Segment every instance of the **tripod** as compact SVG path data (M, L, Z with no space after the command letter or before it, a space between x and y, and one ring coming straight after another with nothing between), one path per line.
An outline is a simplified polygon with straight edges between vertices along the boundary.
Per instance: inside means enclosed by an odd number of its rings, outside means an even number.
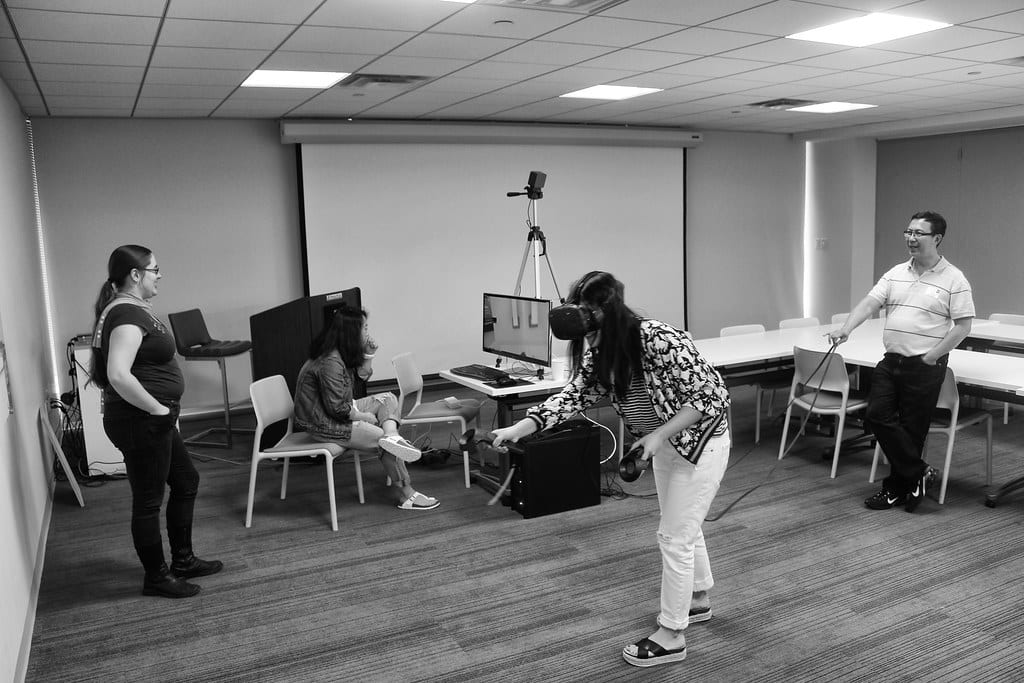
M507 196L519 196L525 194L529 197L527 212L528 235L516 281L516 285L513 294L519 296L522 290L522 281L528 259L532 256L534 279L534 298L541 298L540 287L540 259L543 257L548 269L559 302L563 302L547 250L546 239L536 220L537 214L536 200L540 199L543 195L540 189L532 185L528 185L525 192L518 193L508 192Z

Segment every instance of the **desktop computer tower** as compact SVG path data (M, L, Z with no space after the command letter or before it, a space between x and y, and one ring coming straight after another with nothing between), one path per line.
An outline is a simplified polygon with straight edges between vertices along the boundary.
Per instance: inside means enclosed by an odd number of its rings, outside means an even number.
M582 420L572 421L508 445L509 464L515 468L510 487L510 507L526 519L600 504L600 427Z

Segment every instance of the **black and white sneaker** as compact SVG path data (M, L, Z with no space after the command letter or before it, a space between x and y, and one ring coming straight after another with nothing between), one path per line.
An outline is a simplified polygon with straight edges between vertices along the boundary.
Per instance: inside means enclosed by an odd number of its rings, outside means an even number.
M891 509L897 505L903 504L906 500L906 496L893 494L884 488L864 501L865 505L870 509L877 510Z
M912 513L918 506L925 496L928 488L932 487L934 483L938 478L939 473L936 469L929 466L922 477L918 480L913 490L906 496L905 510Z

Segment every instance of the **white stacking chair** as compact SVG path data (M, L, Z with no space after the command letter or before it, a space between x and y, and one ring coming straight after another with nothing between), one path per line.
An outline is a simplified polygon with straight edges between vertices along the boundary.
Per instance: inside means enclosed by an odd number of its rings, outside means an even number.
M1008 324L1024 326L1024 315L1019 314L1001 313L994 313L989 316L989 320L995 321ZM1008 424L1010 409L1010 402L1003 402L1003 425Z
M771 400L776 390L785 388L789 386L789 382L761 382L753 378L749 381L742 376L733 380L727 380L727 386L740 386L751 385L755 391L755 444L760 442L761 408L765 392L771 392L769 403L769 416L771 408ZM766 333L765 327L760 324L745 324L721 328L719 337L724 337L748 334ZM730 430L732 430L732 423L731 404L727 411Z
M819 318L811 316L810 317L792 318L780 320L779 325L779 329L786 329L804 327L816 327L820 325Z
M421 424L458 422L460 427L460 435L467 431L471 423L475 425L481 406L480 401L474 399L440 400L427 403L422 403L423 383L422 376L417 367L412 353L403 353L392 358L399 387L399 408L403 424ZM465 487L470 488L469 452L463 450ZM410 396L414 397L413 404L409 410L405 410L406 399Z
M987 434L986 459L986 485L991 485L992 477L992 416L989 412L979 409L962 407L954 372L947 367L945 376L936 407L939 413L933 416L928 434L944 434L947 440L947 444L942 473L942 480L938 502L943 505L947 488L949 471L956 433L964 428L985 422ZM869 481L874 483L880 456L883 452L880 446L876 444Z
M345 448L334 442L319 442L307 434L293 432L293 401L284 377L278 374L252 382L250 386L250 395L257 422L253 446L245 526L250 528L252 520L258 464L267 459L283 459L280 499L285 500L290 460L296 457L310 457L323 456L325 461L332 530L338 531L333 465L336 459L348 452L353 453L359 502L365 503L360 460L360 451ZM285 434L273 447L261 449L260 443L264 431L268 426L285 420L287 424Z
M851 390L849 377L842 356L834 351L826 361L827 352L794 347L794 372L779 450L779 459L784 458L791 414L794 406L814 414L838 416L832 466L830 478L836 477L846 415L867 408L867 397Z

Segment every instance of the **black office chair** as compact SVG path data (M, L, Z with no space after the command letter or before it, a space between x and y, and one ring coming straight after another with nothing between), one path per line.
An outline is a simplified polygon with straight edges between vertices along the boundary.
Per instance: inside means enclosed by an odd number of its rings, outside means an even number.
M214 361L218 363L221 375L223 396L224 426L209 428L183 440L190 445L220 448L232 448L232 433L254 433L251 429L232 429L230 419L230 410L225 359L234 356L249 352L252 346L251 342L239 340L225 341L211 339L202 314L198 308L168 315L178 353L188 361ZM213 433L224 433L225 441L207 441L202 439Z

